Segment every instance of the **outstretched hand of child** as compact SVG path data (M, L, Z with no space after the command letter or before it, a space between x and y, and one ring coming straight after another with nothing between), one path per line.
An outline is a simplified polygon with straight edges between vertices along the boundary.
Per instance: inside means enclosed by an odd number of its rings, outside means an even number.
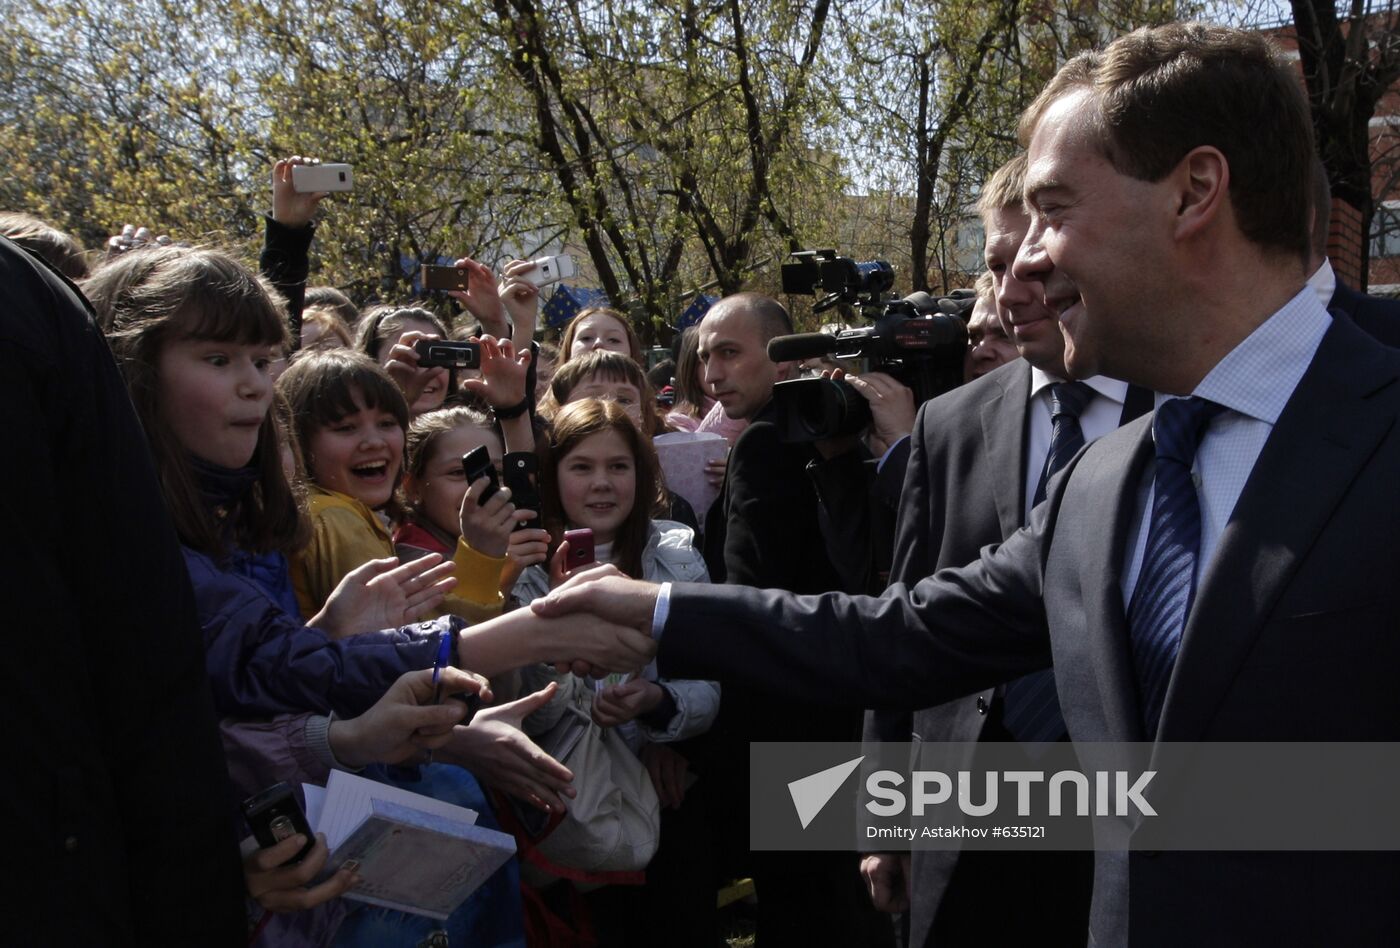
M334 640L380 629L397 627L413 622L435 609L457 582L452 562L443 562L441 555L434 553L400 565L397 556L368 561L347 574L330 594L324 608L306 624L326 632Z
M506 409L514 407L524 400L526 392L526 381L531 354L528 350L517 353L513 344L509 339L499 340L488 335L474 339L480 344L480 377L463 379L463 387L484 398L493 408Z
M549 702L559 686L552 682L543 689L518 700L476 712L468 727L458 727L447 749L454 761L469 769L487 785L525 801L546 812L565 812L565 798L577 795L572 785L573 773L545 752L519 729L523 719Z
M461 701L445 698L439 703L437 699L442 695L479 694L486 701L492 697L486 678L452 666L439 669L439 682L433 682L433 669L424 669L403 674L370 709L356 718L332 720L328 733L331 749L337 760L349 767L359 768L374 763L395 764L420 758L425 754L446 744L452 739L454 727L466 716L467 706Z

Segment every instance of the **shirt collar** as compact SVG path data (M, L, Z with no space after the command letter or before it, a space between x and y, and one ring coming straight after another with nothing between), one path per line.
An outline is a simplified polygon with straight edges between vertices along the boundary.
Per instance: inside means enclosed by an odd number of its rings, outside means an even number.
M1318 299L1315 287L1308 285L1256 329L1211 369L1194 391L1194 395L1222 404L1227 408L1271 425L1275 423L1312 360L1333 319Z
M1307 284L1316 294L1324 309L1329 308L1336 289L1337 282L1335 273L1328 259L1324 258L1322 265L1307 279Z
M1101 375L1097 375L1083 380L1095 393L1119 405L1125 402L1128 386L1126 382ZM1034 398L1051 385L1066 381L1052 375L1037 367L1031 366L1031 397Z

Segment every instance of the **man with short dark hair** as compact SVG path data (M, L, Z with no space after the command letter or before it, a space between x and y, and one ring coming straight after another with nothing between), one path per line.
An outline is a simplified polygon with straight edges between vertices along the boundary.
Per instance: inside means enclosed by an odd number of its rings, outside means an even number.
M656 587L601 574L554 593L540 611L584 609L657 630L661 673L738 682L771 681L792 697L856 696L878 707L916 707L1053 665L1069 733L1076 742L1400 741L1400 598L1393 594L1400 558L1392 533L1400 517L1400 355L1327 312L1306 284L1311 118L1292 66L1260 34L1197 24L1174 24L1135 32L1067 64L1023 117L1031 225L1012 268L1017 279L1038 281L1066 336L1066 367L1076 379L1103 372L1161 392L1155 413L1090 443L1052 482L1030 525L970 566L891 589L883 598L797 597L732 588ZM1400 856L1392 852L1179 852L1097 851L1089 934L1098 945L1389 944L1400 942ZM1208 792L1185 779L1175 793ZM803 675L775 675L799 664Z
M1081 446L1152 409L1152 393L1102 376L1069 383L1064 363L1064 343L1054 313L1045 307L1040 283L1016 278L1011 267L1030 223L1021 202L1026 162L1022 154L1001 167L984 185L977 204L984 228L986 273L1002 324L1023 357L922 406L913 437L898 526L892 580L910 586L939 569L972 563L984 545L1000 543L1023 526L1053 476ZM862 867L877 901L883 889L909 890L909 945L961 944L986 938L994 942L1068 944L1084 941L1092 864L1087 853L1023 853L914 850L908 879L901 878L906 863L889 852L866 857ZM960 742L971 766L977 741L1056 741L1065 735L1049 670L915 713L869 712L866 723L866 740ZM997 911L1003 905L1016 905L1017 911Z

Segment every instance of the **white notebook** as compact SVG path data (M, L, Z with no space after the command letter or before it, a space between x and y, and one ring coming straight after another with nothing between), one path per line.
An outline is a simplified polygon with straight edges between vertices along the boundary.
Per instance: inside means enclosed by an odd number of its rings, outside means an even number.
M332 771L326 788L303 784L307 819L314 831L325 833L330 855L324 875L332 874L348 859L358 859L361 881L343 897L441 920L446 918L516 851L512 836L477 826L475 811L340 771Z

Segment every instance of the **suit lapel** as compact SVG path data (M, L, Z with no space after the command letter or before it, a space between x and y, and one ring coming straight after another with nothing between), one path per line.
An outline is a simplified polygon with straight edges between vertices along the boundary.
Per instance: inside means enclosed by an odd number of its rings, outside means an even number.
M1021 361L1021 371L1007 374L1011 376L1002 387L1000 395L985 401L980 412L987 460L986 470L993 472L1016 471L1016 477L991 476L991 482L1002 537L1008 537L1022 526L1026 481L1027 404L1030 392L1030 365Z
M1278 600L1346 490L1394 422L1393 414L1366 396L1396 380L1380 349L1349 321L1336 320L1269 437L1220 538L1184 630L1182 646L1165 699L1159 741L1191 741L1201 737Z
M1128 534L1133 522L1139 486L1152 453L1149 422L1145 419L1114 435L1109 435L1088 450L1074 470L1069 488L1106 513L1106 519L1086 517L1072 529L1080 531L1078 572L1081 578L1085 630L1111 741L1141 742L1143 735L1134 675L1128 648L1128 633L1120 582Z

